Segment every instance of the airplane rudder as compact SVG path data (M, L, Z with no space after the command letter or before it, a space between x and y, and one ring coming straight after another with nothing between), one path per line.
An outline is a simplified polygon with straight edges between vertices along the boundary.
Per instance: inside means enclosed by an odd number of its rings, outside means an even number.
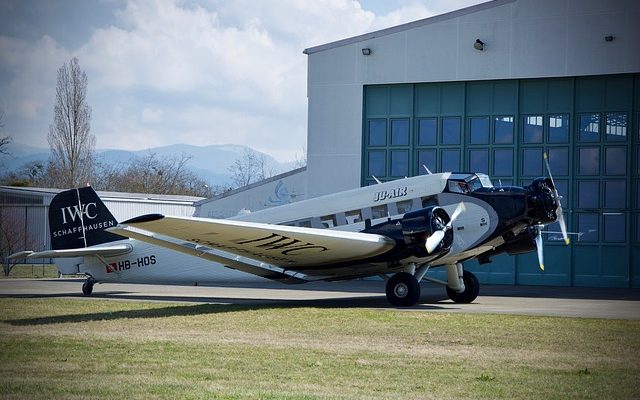
M80 248L123 239L119 236L105 231L106 229L117 225L117 221L99 197L91 186L61 192L53 198L49 208L49 220L52 249L61 249Z

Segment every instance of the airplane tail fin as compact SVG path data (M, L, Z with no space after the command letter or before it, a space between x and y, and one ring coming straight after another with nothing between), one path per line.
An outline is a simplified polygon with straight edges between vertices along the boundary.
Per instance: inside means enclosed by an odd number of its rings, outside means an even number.
M126 239L121 236L105 231L106 228L115 227L118 223L114 217L92 188L89 186L76 189L67 190L58 194L53 198L49 208L49 221L52 249L56 250L81 248Z

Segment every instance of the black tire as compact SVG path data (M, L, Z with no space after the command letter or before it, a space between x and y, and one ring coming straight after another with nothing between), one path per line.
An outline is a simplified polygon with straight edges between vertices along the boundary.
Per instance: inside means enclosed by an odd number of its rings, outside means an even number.
M479 289L480 285L478 280L476 276L472 273L465 270L463 273L463 281L465 286L465 290L463 292L459 293L452 289L447 286L446 287L447 294L450 299L456 303L465 303L465 304L473 302L477 297L479 293Z
M91 295L93 290L93 283L88 281L85 281L82 286L82 293L87 296Z
M394 275L387 281L386 288L386 295L388 300L393 306L402 307L409 307L415 305L418 301L420 297L421 291L419 283L415 277L409 273L405 272L401 272Z

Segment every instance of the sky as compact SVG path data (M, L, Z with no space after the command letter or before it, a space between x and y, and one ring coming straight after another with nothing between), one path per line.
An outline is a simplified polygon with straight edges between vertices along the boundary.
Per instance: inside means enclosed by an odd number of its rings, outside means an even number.
M306 78L307 60L304 49L470 6L486 0L201 0L1 0L0 5L0 109L5 111L0 136L12 136L15 143L47 148L47 133L52 122L57 70L75 56L88 77L87 100L92 109L91 132L96 136L96 148L138 150L179 143L196 145L231 144L246 145L270 155L282 162L300 159L306 146L307 118Z

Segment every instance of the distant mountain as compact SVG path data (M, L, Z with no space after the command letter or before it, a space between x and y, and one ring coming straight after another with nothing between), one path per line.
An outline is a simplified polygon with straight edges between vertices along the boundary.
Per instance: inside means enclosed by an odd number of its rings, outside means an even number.
M243 156L245 150L254 150L249 147L240 145L222 145L196 146L184 144L177 144L138 151L132 151L112 149L96 149L96 155L101 161L112 164L127 164L133 157L144 157L153 152L162 157L172 157L184 154L192 156L188 163L190 169L211 185L221 185L229 183L231 175L228 169L235 161ZM11 171L19 169L28 163L35 161L46 162L49 157L49 149L39 148L21 144L11 143L8 148L10 156L0 156L0 168ZM267 171L271 170L275 174L291 169L289 163L280 163L271 156L255 151L265 156Z

